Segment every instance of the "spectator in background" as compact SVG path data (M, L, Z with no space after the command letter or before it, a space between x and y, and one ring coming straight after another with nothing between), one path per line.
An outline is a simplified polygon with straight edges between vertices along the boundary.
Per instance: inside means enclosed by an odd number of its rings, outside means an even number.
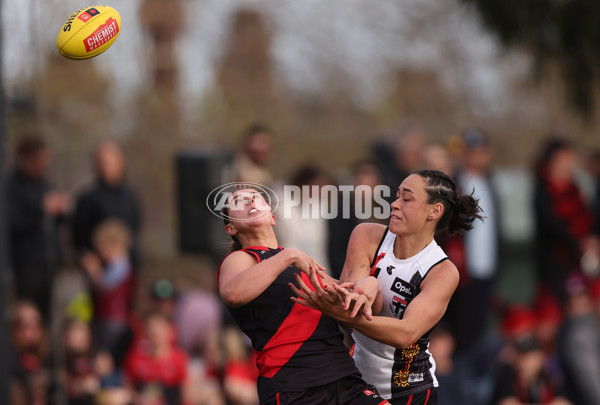
M586 170L591 177L593 184L594 188L593 199L593 207L596 219L594 232L598 235L600 235L600 149L594 149L587 155L586 166Z
M92 295L94 303L94 325L98 348L107 350L112 355L117 367L120 366L130 341L131 333L129 326L129 318L132 307L133 295L133 274L132 265L128 254L131 240L127 226L117 219L109 219L98 226L93 233L93 245L95 253L88 251L82 258L83 265L92 285Z
M214 292L204 290L196 289L182 293L175 311L174 319L176 327L179 333L178 345L189 353L204 354L209 341L221 330L223 316L222 305L220 299ZM197 315L202 312L201 318Z
M560 379L555 379L553 374L549 372L547 356L538 339L540 324L540 314L538 310L521 304L511 304L504 309L501 325L502 337L504 341L503 346L497 356L497 362L494 372L494 384L490 404L496 405L545 404L565 405L570 403L564 398L564 382ZM543 300L538 300L537 305L541 304Z
M560 331L558 349L560 360L564 370L568 397L576 405L600 404L600 323L594 312L594 305L587 282L582 276L574 275L568 278L565 284L566 296L566 320Z
M597 278L592 284L591 290L591 294L594 302L596 316L600 322L600 278Z
M397 188L408 175L417 170L423 168L423 163L422 159L427 137L426 133L420 128L413 126L408 126L402 130L394 145L391 146L384 142L377 142L372 147L373 154L382 179L382 184L386 185L393 191L388 198L388 202L391 203L395 200L395 191Z
M257 389L258 370L256 364L256 353L244 343L242 334L238 328L230 327L223 330L221 342L222 341L224 356L223 385L224 392L229 404L234 405L258 405L259 401Z
M554 385L544 370L545 356L535 339L531 336L524 336L514 342L515 358L511 367L505 368L496 382L492 403L494 405L522 405L539 404L568 405L572 403L564 397L563 387Z
M455 179L459 188L465 193L471 193L483 211L484 221L475 221L471 230L446 241L447 246L453 246L448 252L449 257L456 262L461 274L461 283L451 302L448 315L454 328L454 333L457 340L457 350L461 352L469 349L482 338L488 327L491 303L498 275L500 255L499 251L500 239L499 218L500 214L491 172L492 152L487 134L476 128L470 128L463 132L464 152ZM465 252L457 252L457 245Z
M125 363L125 372L127 380L136 393L136 403L157 403L171 405L180 405L183 400L183 389L187 376L188 357L184 352L173 345L172 329L169 320L161 314L153 313L146 318L146 327L147 345L134 345L128 354Z
M545 364L544 368L547 376L555 385L564 386L564 374L560 362L557 349L558 343L558 333L563 321L563 313L560 303L556 297L549 295L541 295L536 298L533 308L536 316L536 323L533 334L538 344L545 355Z
M16 286L16 294L19 299L32 300L42 311L42 315L46 320L50 313L52 284L61 259L58 232L58 225L71 208L71 197L67 194L54 190L47 179L48 170L52 160L51 150L43 139L36 135L27 135L18 142L16 149L16 166L9 178L7 190L10 252L10 260Z
M131 235L130 255L136 271L140 264L138 238L140 227L140 209L137 197L131 188L126 184L125 177L126 162L124 154L120 146L115 141L104 141L95 148L95 159L96 181L94 185L80 194L77 199L73 222L73 232L74 244L79 253L83 254L87 251L93 251L93 241L92 235L95 228L104 221L110 218L120 219L127 227Z
M190 356L187 372L188 376L184 392L186 403L202 405L225 405L225 399L221 388L222 384L221 366L223 361L222 351L220 345L224 338L221 332L222 310L221 302L214 293L205 291L192 291L184 294L178 307L176 319L180 338L180 345ZM254 384L253 389L257 391ZM251 365L256 369L255 364ZM198 314L203 314L199 318Z
M536 227L536 248L535 253L537 268L537 277L541 288L549 291L559 297L564 298L563 286L568 275L581 270L581 257L597 245L598 238L593 236L594 218L593 212L584 203L581 192L574 180L574 171L577 160L573 147L568 141L557 138L549 138L543 146L535 169L536 179L534 194L534 211Z
M472 373L474 372L467 364L455 355L455 341L453 336L447 326L442 323L437 325L430 335L429 351L431 352L434 358L436 366L435 373L439 383L439 392L437 405L448 405L465 404L474 405L478 404Z
M381 174L376 164L367 160L357 162L353 167L353 181L354 191L347 194L339 193L338 200L337 216L329 221L328 259L330 266L330 273L333 278L339 279L346 257L346 252L351 233L357 225L363 222L373 222L387 224L389 217L390 208L386 204L385 199L374 200L375 197L374 188L382 184L382 179ZM362 207L370 207L374 210L370 212L368 218L358 218L356 210L356 200L357 196L356 191L359 186L363 186L365 192L357 198L369 199L369 205L364 200ZM389 213L385 218L377 218L373 215L376 209ZM394 188L389 191L395 196L400 182ZM345 215L343 207L347 204L349 208L348 216ZM344 198L351 200L344 202Z
M91 333L88 325L78 320L69 320L65 325L63 332L64 349L65 359L65 369L64 371L66 392L69 405L94 405L94 399L96 395L100 390L100 378L95 369L95 365Z
M426 146L423 151L423 163L424 169L431 170L437 170L451 176L454 172L453 163L447 149L442 145L437 143L433 143Z
M10 405L44 405L48 403L54 386L53 370L49 355L49 341L42 321L41 314L33 302L25 301L18 301L13 304L10 321L10 335L12 348L9 352L8 366L10 394Z
M596 236L600 236L600 149L596 149L591 151L587 157L586 165L586 169L591 177L593 185L592 206L595 218L595 222L593 231ZM582 266L585 273L592 277L600 277L600 245L592 243L582 259Z
M331 183L328 176L317 167L309 164L302 167L291 177L291 184L299 187L300 196L293 195L300 203L296 205L291 204L290 217L286 217L277 232L278 237L282 246L294 247L308 254L329 271L329 262L327 256L328 227L327 221L321 214L321 203L329 204L329 201L324 200L321 191L322 187ZM310 200L311 208L303 210L302 200L305 196ZM303 197L303 187L308 193Z
M268 186L272 186L273 182L273 177L267 167L272 151L272 135L270 129L261 124L253 124L244 131L242 147L235 157L231 166L225 170L224 177L224 183L229 182L241 182L245 183L250 182Z
M145 309L144 314L159 314L165 317L169 322L173 346L177 346L179 336L179 332L174 321L179 298L179 294L170 279L166 278L160 278L151 283L149 293L147 297L148 301L144 305ZM130 324L133 334L133 339L132 346L144 345L148 345L146 333L146 329L145 319L136 312L131 315L130 320Z
M64 382L69 405L122 405L131 404L132 398L131 392L123 387L123 379L121 370L115 370L111 355L104 351L96 352L93 342L90 327L84 322L77 320L68 320L63 330L65 356L64 371Z

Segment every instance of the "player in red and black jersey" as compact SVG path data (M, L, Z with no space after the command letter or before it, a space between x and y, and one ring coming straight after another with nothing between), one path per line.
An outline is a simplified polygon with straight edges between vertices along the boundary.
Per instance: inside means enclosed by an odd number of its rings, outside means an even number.
M302 278L308 283L308 274L315 278L317 271L323 283L333 282L322 272L323 268L311 257L296 249L284 249L278 245L274 231L275 219L269 206L258 191L251 189L234 191L228 202L225 230L234 240L234 251L227 256L220 265L218 278L220 294L242 331L248 335L257 354L257 366L259 370L258 391L261 405L296 404L301 405L388 404L378 394L375 388L363 380L344 344L336 321L318 311L292 302L290 298L295 296L288 285L298 285L297 278Z

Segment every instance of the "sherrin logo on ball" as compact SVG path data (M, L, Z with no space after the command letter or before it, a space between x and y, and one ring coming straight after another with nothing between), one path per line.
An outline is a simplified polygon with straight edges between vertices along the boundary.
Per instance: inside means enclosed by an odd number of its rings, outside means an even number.
M80 9L71 14L61 28L57 37L57 48L60 54L70 59L88 59L98 55L105 51L113 44L121 30L121 19L119 13L113 8L109 6L93 6Z

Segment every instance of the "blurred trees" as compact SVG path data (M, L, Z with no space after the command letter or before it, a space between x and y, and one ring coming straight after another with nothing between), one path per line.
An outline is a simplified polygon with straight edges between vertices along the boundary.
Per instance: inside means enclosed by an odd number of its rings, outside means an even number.
M192 2L181 0L137 0L135 11L139 24L137 48L143 61L136 65L130 45L134 27L132 14L122 40L104 55L91 61L73 62L57 56L54 47L40 57L39 72L10 93L9 130L11 142L33 125L48 137L57 155L54 177L60 186L77 192L91 177L89 154L94 143L108 136L120 140L129 158L129 178L139 192L144 208L143 247L152 256L166 256L175 250L174 154L184 148L237 147L241 129L255 121L262 121L274 130L276 151L271 167L282 181L301 164L311 160L336 175L346 170L353 162L364 157L375 138L393 141L402 127L409 123L423 127L432 141L443 142L466 125L482 125L491 131L499 165L527 165L542 137L549 131L563 132L587 146L596 140L597 126L582 121L568 109L563 95L565 80L554 71L537 87L513 66L528 65L527 53L511 51L499 56L476 23L471 9L457 1L423 0L409 4L392 0L373 3L356 0L324 2L289 2L273 7L242 8L233 2L226 6L219 0ZM198 24L214 18L220 30L213 39L195 35L194 40L219 48L210 64L201 64L197 49L179 46L190 38L189 24ZM182 74L184 65L198 70L210 67L211 84L184 102L181 91L189 86ZM143 85L124 89L113 73L130 69ZM127 92L126 104L117 96ZM493 96L476 98L486 91ZM219 6L228 11L218 14ZM110 59L121 54L121 60Z
M273 98L271 47L271 34L267 29L262 16L259 12L252 10L240 10L234 16L226 46L226 52L219 66L217 84L226 102L232 118L237 121L247 122L258 121L268 121L272 118L268 111L274 107Z
M595 90L598 86L600 70L600 6L596 0L531 0L527 1L511 0L462 0L475 6L485 23L500 39L505 45L518 47L531 54L536 62L534 72L538 77L549 71L548 67L557 66L567 85L569 98L574 106L589 118L592 114L595 98Z

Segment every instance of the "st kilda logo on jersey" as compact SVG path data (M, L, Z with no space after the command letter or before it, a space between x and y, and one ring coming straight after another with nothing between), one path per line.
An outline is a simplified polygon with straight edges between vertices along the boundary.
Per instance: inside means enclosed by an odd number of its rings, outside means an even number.
M401 297L393 296L390 302L390 309L394 316L398 318L402 318L403 311L414 296L415 291L415 287L411 284L397 277L396 277L390 288L390 290L399 295Z

